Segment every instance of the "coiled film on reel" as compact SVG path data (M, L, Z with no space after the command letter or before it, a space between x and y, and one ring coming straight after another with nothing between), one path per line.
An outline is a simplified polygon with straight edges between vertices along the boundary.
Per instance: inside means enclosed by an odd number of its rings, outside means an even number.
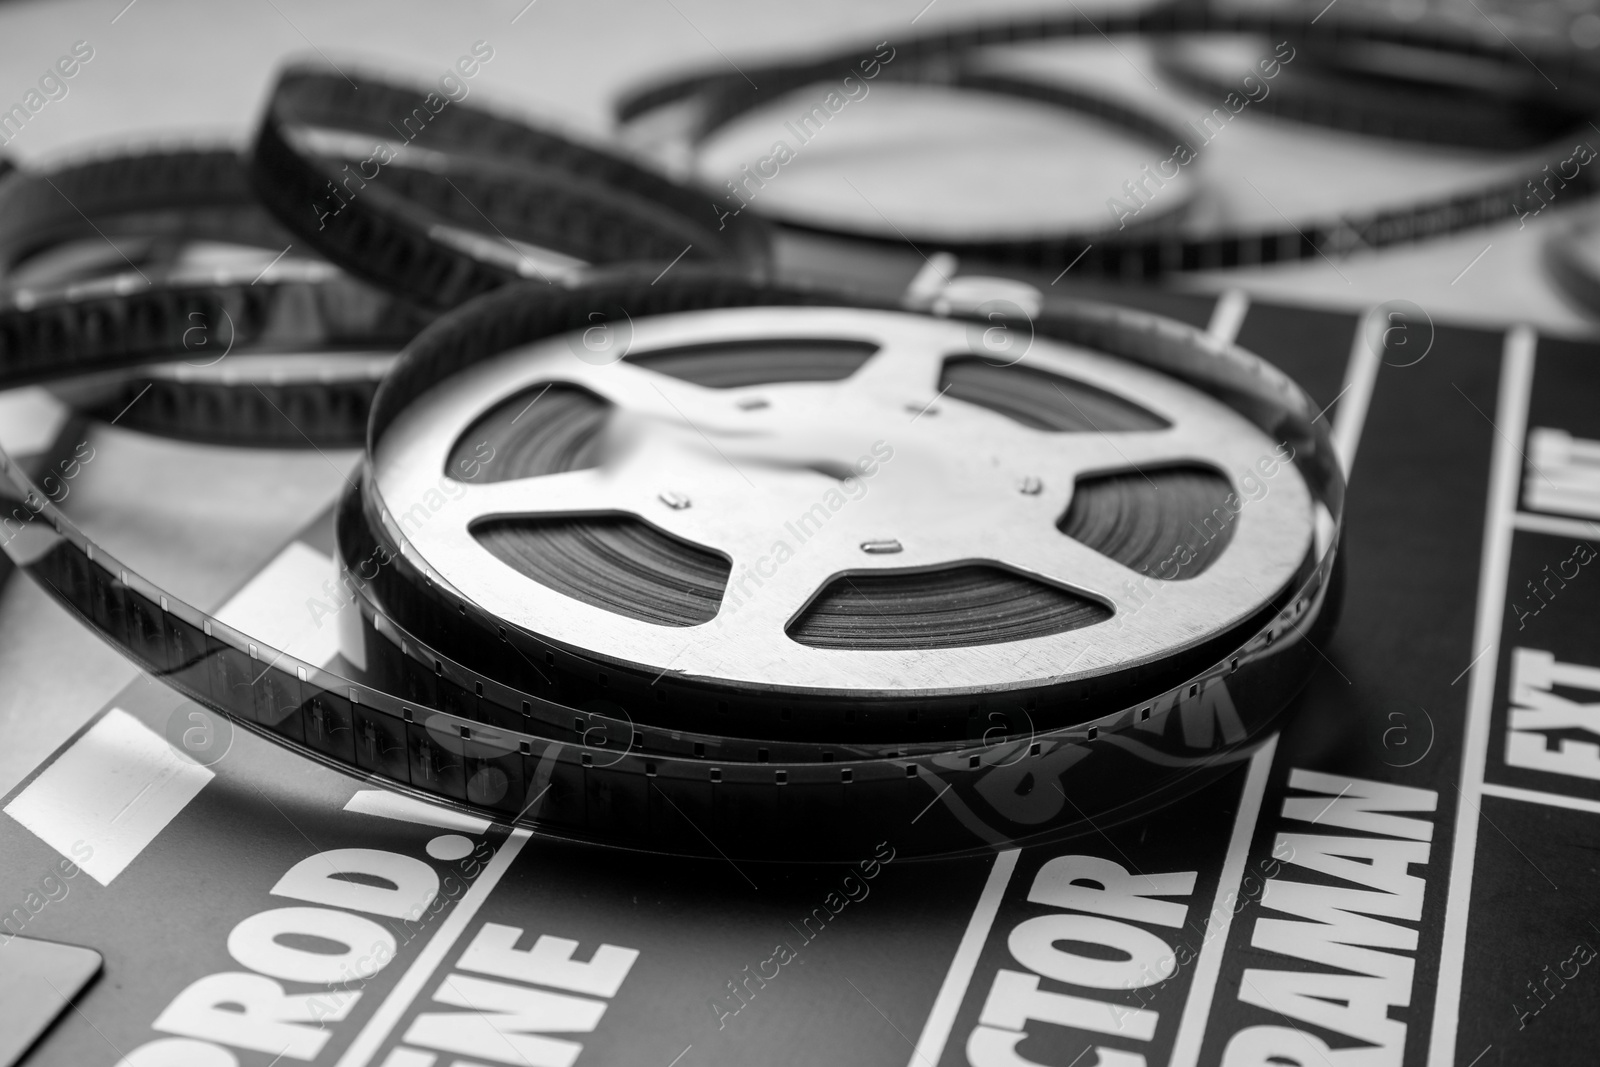
M25 501L7 529L7 550L57 596L141 664L199 702L308 755L428 795L583 838L655 848L792 856L841 854L892 819L898 828L938 799L915 823L912 851L942 852L1060 831L1085 819L1115 821L1190 789L1237 757L1299 687L1327 610L1333 539L1216 656L1137 703L1035 704L1020 695L1001 711L998 731L963 742L924 728L896 707L898 744L878 721L821 740L783 738L781 711L768 717L774 738L691 732L656 710L675 711L664 687L649 706L632 698L621 674L567 648L557 649L465 602L421 639L386 613L385 597L407 556L355 558L370 669L386 640L389 660L407 666L398 686L342 677L267 649L150 586L85 540L10 462L5 472ZM373 424L374 441L422 391L440 378L515 345L592 326L594 312L619 307L636 316L737 307L844 307L863 303L838 294L772 287L738 275L686 269L653 285L641 275L600 276L564 292L537 283L496 292L429 329L379 390ZM1108 309L1063 305L1035 321L1036 335L1105 352L1200 386L1294 451L1295 469L1337 527L1343 485L1327 438L1299 390L1259 361L1170 322ZM437 650L435 645L487 635L506 656L543 657L620 700L568 702L560 691L526 692ZM350 560L359 518L346 501L340 550ZM1216 714L1225 693L1233 715ZM1051 770L1058 789L1042 788Z

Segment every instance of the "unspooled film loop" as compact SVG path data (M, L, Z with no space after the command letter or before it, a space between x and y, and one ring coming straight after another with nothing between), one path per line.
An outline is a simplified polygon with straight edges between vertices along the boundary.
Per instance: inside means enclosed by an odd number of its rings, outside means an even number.
M1173 221L1189 208L1198 185L1190 170L1144 179L1141 165L1169 156L1188 131L1133 96L1118 99L1097 90L1017 76L982 54L923 64L902 62L893 42L884 40L829 76L787 93L769 95L734 122L720 122L703 108L699 121L705 134L657 142L656 150L677 166L681 158L708 188L720 220L754 214L803 228L924 245L1054 233L1096 233L1125 224L1105 209L1104 189L1116 190L1128 173L1161 186L1161 194L1137 208L1138 227ZM918 131L912 148L898 142L907 129ZM639 130L646 140L658 123Z
M350 78L314 67L292 66L280 74L250 153L251 176L260 199L297 238L355 275L439 311L533 274L555 280L527 250L542 250L561 263L719 261L762 268L771 256L763 224L752 218L717 227L701 193L633 163L622 155L431 90L352 70ZM417 166L412 148L427 153L428 166Z
M13 375L25 361L37 364L38 379L56 379L58 395L85 414L143 432L232 445L291 447L344 447L361 441L378 362L401 348L431 316L355 281L314 256L271 216L250 187L247 169L234 147L201 145L123 150L14 174L0 185L0 311L5 333L0 355ZM67 371L118 371L118 376L66 383Z
M1583 55L1556 43L1481 35L1448 23L1344 16L1339 10L1287 9L1279 5L1216 5L1173 2L1090 15L1080 11L1025 17L981 18L841 48L828 55L779 64L741 64L739 72L716 70L671 78L627 93L615 108L620 123L641 123L657 112L683 108L694 116L678 133L683 142L662 149L667 156L684 157L715 130L808 87L826 87L884 65L881 56L893 56L888 68L914 82L949 82L983 51L1054 40L1138 38L1164 47L1191 38L1261 37L1278 50L1220 98L1208 97L1225 123L1256 99L1282 103L1284 93L1262 96L1266 78L1288 77L1298 50L1325 58L1369 50L1392 61L1399 54L1443 71L1490 70L1496 78L1475 77L1471 90L1492 83L1531 84L1529 69L1558 72L1565 82L1558 96L1578 101L1567 117L1578 119L1600 104L1600 70ZM1559 169L1579 162L1566 146L1517 175L1461 191L1392 206L1221 232L1134 225L1148 205L1164 211L1160 173L1180 173L1203 153L1211 136L1191 129L1160 139L1163 153L1128 177L1131 201L1113 199L1111 224L1073 232L964 234L868 233L827 216L784 211L788 224L848 240L950 250L968 258L1063 274L1124 280L1151 279L1173 273L1336 258L1362 250L1407 243L1524 217L1544 204L1528 190L1537 189L1553 167L1562 175L1562 195L1575 202L1600 189L1593 168ZM1043 79L1005 74L976 78L975 87L1041 101L1065 91ZM1364 110L1387 122L1395 117L1389 89L1382 78ZM1529 106L1520 96L1484 90L1500 117ZM1303 113L1323 119L1348 101L1347 84L1331 108L1317 104ZM1124 108L1103 113L1130 131L1138 125ZM1458 91L1436 105L1461 117ZM1407 127L1412 131L1437 132L1436 116ZM1468 114L1460 133L1479 133L1483 124ZM1535 102L1531 112L1549 112Z

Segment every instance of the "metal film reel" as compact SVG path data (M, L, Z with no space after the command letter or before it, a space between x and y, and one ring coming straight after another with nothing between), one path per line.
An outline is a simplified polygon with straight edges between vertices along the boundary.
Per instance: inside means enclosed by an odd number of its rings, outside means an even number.
M488 295L424 330L385 377L373 400L369 465L339 510L339 547L361 643L328 667L301 661L182 602L85 537L18 464L0 457L12 504L3 551L128 657L190 698L305 756L452 805L579 839L682 853L827 858L936 804L905 842L908 854L941 854L1110 824L1181 796L1242 757L1300 689L1333 613L1336 535L1310 551L1313 496L1338 531L1344 491L1331 444L1302 391L1258 359L1172 321L1076 302L1047 303L1032 321L1034 352L1001 354L984 342L995 321L952 309L949 319L868 305L852 294L772 285L726 269L684 265L664 279L647 267L593 275L567 289L532 283ZM705 661L723 674L680 672L616 628L595 649L554 628L628 613L577 611L580 590L647 613L696 599L681 557L721 559L719 591L738 583L736 538L806 485L822 495L870 477L872 494L850 502L899 518L934 515L932 495L956 496L955 538L929 552L916 528L863 542L841 503L811 565L788 559L798 578L856 553L845 596L793 596L805 611L774 635L753 609L740 647L789 641L770 681L729 657ZM779 493L777 504L714 503L736 483L705 454L675 470L704 479L658 502L684 522L709 511L726 540L628 516L620 490L596 504L612 527L556 530L558 547L461 518L492 588L465 593L411 542L420 531L447 529L473 491L581 481L586 472L669 458L696 447L684 426ZM993 488L978 475L1025 432L1085 442L1090 453L1059 468L1072 493L1041 501L1043 536L1079 542L1118 562L1128 579L1152 594L1134 610L1097 582L1025 571L1007 537L976 559L967 544L1003 527L978 518ZM381 485L384 449L413 437L403 423L483 367L560 344L569 380L511 379L473 395L432 449L419 514ZM116 362L90 347L51 362L30 347L0 359L6 382L61 378ZM929 430L867 472L848 449L886 419ZM1228 539L1181 532L1219 488ZM1048 655L1099 630L1101 673ZM564 609L554 622L527 610L552 573L575 585L548 599ZM265 329L283 282L241 306L248 329ZM772 433L729 437L712 417L774 417ZM865 388L920 365L914 412L901 391ZM505 557L542 568L543 583L497 559L477 534L488 528ZM1144 483L1177 478L1151 521ZM1230 586L1219 607L1194 607L1200 583ZM585 346L598 318L627 348ZM1046 498L1048 472L1005 492ZM570 504L517 519L594 517ZM1262 494L1263 458L1292 449ZM1280 507L1286 532L1274 543L1262 518ZM1157 624L1189 603L1188 632ZM871 601L894 606L892 627L877 626ZM889 479L901 463L918 474L897 491ZM906 679L886 678L882 663L909 663ZM608 372L634 393L601 392ZM700 622L652 626L681 637ZM498 614L518 605L527 628ZM1251 554L1273 541L1276 563Z
M891 697L1014 690L1111 675L1167 659L1256 615L1303 570L1312 546L1311 493L1270 437L1217 400L1152 370L1042 337L1020 358L989 355L975 324L897 312L842 308L737 308L639 318L622 358L594 363L580 331L514 349L443 380L399 414L375 444L376 491L397 533L440 585L507 623L604 663L747 690Z

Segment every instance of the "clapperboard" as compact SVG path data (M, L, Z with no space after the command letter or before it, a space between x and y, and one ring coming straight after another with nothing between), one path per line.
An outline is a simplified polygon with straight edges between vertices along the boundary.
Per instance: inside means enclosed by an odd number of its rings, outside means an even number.
M1584 1027L1600 997L1593 882L1600 835L1600 652L1594 637L1600 591L1600 391L1593 342L1407 321L1408 336L1378 343L1386 318L1179 295L1123 293L1123 299L1228 335L1287 370L1323 405L1350 473L1342 621L1280 731L1213 784L1157 814L1070 840L944 861L910 860L887 841L852 865L790 865L675 858L560 841L423 803L312 763L219 721L141 676L3 800L2 954L46 942L89 949L103 957L101 973L63 947L33 971L86 987L71 1006L39 996L45 1033L29 1064L232 1065L656 1064L665 1067L747 1064L1059 1065L1589 1063ZM219 615L308 661L338 657L337 624L306 609L334 573L327 515L268 560ZM181 756L172 743L186 730L215 731L213 757Z

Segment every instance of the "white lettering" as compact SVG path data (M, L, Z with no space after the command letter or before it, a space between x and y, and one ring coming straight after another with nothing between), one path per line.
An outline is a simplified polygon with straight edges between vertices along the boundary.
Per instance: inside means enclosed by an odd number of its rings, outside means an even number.
M271 893L312 903L398 918L417 919L438 892L439 877L430 865L415 858L373 849L350 848L331 850L308 857L296 864L272 888ZM372 881L386 883L373 886Z
M1313 1067L1400 1067L1407 1024L1388 1015L1390 1007L1409 1008L1416 966L1410 954L1418 947L1418 931L1374 916L1414 921L1421 917L1425 882L1408 871L1411 865L1429 862L1432 823L1391 813L1437 810L1436 792L1293 769L1289 785L1321 796L1286 798L1281 809L1283 818L1386 835L1389 839L1298 833L1278 833L1273 852L1282 862L1368 888L1362 889L1274 879L1267 880L1259 906L1308 921L1258 918L1251 935L1251 947L1352 973L1245 969L1240 987L1239 1000L1366 1043L1369 1047L1331 1050L1322 1040L1293 1027L1256 1026L1243 1029L1227 1043L1224 1067Z
M393 935L378 923L346 912L314 907L288 907L265 911L242 920L228 935L228 951L241 965L263 974L286 980L322 984L332 984L372 976L394 957L396 945ZM278 940L288 934L316 938L340 946L341 951L325 952L290 946Z
M417 1017L403 1039L409 1044L525 1067L572 1067L583 1047L578 1042L542 1036L546 1032L593 1032L606 1008L604 1002L528 988L451 973L433 995L436 1002L472 1009L468 1012L428 1013Z
M523 935L523 929L488 922L477 934L460 959L458 966L462 969L609 998L614 996L639 955L638 950L602 943L588 963L571 959L579 942L541 934L529 950L517 950L514 945Z
M1361 1047L1332 1050L1322 1039L1294 1028L1264 1025L1245 1028L1231 1039L1224 1052L1223 1067L1391 1067L1399 1062L1390 1050L1379 1047Z
M1073 985L1105 989L1141 988L1163 981L1173 973L1176 965L1169 946L1159 937L1123 922L1091 916L1062 913L1031 918L1012 929L1007 945L1017 962L1040 975ZM1063 941L1105 946L1126 955L1125 960L1111 960L1077 954L1057 947L1056 943Z
M1429 821L1381 813L1399 811L1436 811L1437 795L1434 791L1319 773L1296 768L1290 773L1290 788L1319 793L1334 799L1326 801L1318 797L1289 798L1284 801L1282 817L1329 826L1337 826L1392 837L1431 841L1433 828Z
M1286 853L1288 863L1399 896L1404 902L1404 918L1417 919L1420 915L1424 883L1422 878L1408 874L1409 864L1427 864L1432 846L1424 842L1283 833L1276 838L1273 854Z
M1030 902L1176 928L1182 927L1188 904L1150 899L1163 896L1187 896L1192 893L1198 872L1183 872L1134 876L1117 863L1094 856L1070 855L1055 858L1047 862L1036 875L1028 895Z
M205 976L185 988L151 1025L155 1030L304 1061L314 1060L332 1032L320 1027L319 1020L342 1020L360 997L360 993L349 993L329 1011L316 995L288 995L276 981L254 974L227 972Z
M1577 729L1600 735L1600 703L1582 704L1551 692L1556 685L1600 693L1600 668L1557 661L1549 651L1516 647L1512 653L1509 718L1505 759L1509 765L1592 779L1600 779L1600 744L1569 738L1558 739L1556 749L1551 749L1542 730Z
M184 1038L162 1038L142 1045L119 1061L115 1067L238 1067L238 1060L231 1052L215 1044Z
M1402 981L1409 990L1415 963L1407 956L1373 950L1380 947L1415 952L1418 933L1405 927L1357 914L1347 908L1368 902L1351 902L1350 896L1376 899L1379 895L1352 890L1293 883L1269 883L1262 906L1312 919L1308 922L1263 918L1257 921L1250 941L1253 947L1370 976ZM1348 895L1342 898L1326 899L1337 892ZM1340 899L1347 907L1337 906Z
M1160 1013L1143 1009L1129 1009L1106 1002L1040 990L1038 975L1003 969L997 973L980 1017L980 1024L1016 1031L1026 1031L1029 1023L1039 1021L1106 1034L1119 1034L1147 1042L1153 1037Z
M1386 979L1336 974L1246 969L1239 994L1242 1001L1383 1047L1388 1056L1381 1062L1400 1067L1406 1029L1405 1023L1387 1017L1388 1006L1409 1006L1410 995L1409 984L1400 992ZM1271 989L1270 997L1263 991Z
M1042 1067L1034 1061L1025 1058L1016 1051L1017 1046L1028 1034L980 1025L970 1035L966 1049L968 1061L972 1067ZM1092 1062L1080 1060L1074 1067L1146 1067L1146 1060L1142 1055L1103 1047L1095 1047L1096 1059Z
M1529 435L1528 473L1524 493L1524 506L1538 510L1591 518L1600 518L1600 441L1575 438L1564 430L1538 426Z

